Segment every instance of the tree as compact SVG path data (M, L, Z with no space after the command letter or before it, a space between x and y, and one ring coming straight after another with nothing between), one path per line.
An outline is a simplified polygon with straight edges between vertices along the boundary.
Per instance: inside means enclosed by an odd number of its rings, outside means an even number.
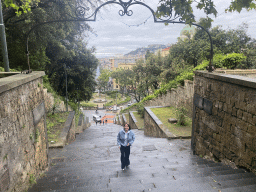
M145 60L147 60L152 54L149 49L148 51L147 49L145 56Z
M76 102L82 100L87 101L91 99L93 91L95 90L96 83L95 78L95 71L98 65L98 61L95 56L91 54L89 50L88 51L85 47L81 48L74 48L75 53L74 56L62 58L55 61L48 65L46 72L54 89L62 96L65 96L66 92L65 93L66 88L65 67L67 71L68 87L68 95L69 99Z
M109 79L111 76L111 71L107 69L103 69L100 71L100 75L97 80L98 82L98 88L100 91L103 87L104 91L105 92L108 85Z
M158 52L157 55L155 55L153 54L148 57L145 64L145 71L146 75L145 76L145 80L148 84L152 91L158 89L160 81L159 76L162 72L163 64L163 58L161 56L160 52Z
M57 4L60 8L63 8L65 3L64 1L48 0L3 0L4 7L3 8L3 19L5 24L9 19L16 17L17 17L26 15L34 10L39 9L45 9L53 6ZM104 2L101 0L90 0L88 5L85 5L88 7L89 5L92 10L93 10L100 4ZM65 4L73 4L72 0L70 0ZM72 16L73 15L75 11L73 8L73 12ZM82 5L80 1L78 5ZM77 6L72 6L75 7Z
M132 83L133 75L133 74L132 70L128 69L124 69L120 68L118 69L112 73L112 78L116 79L116 83L119 85L121 93L123 94L128 90L129 90Z
M217 11L214 4L212 0L201 0L197 1L193 0L171 0L173 1L165 0L159 0L159 5L157 9L156 16L159 17L169 16L180 17L182 21L184 21L189 24L194 23L195 23L195 15L193 14L192 3L197 3L196 8L202 10L204 10L205 15L207 16L213 14L216 18L217 12ZM230 4L230 6L225 10L231 12L236 11L240 12L243 8L247 9L248 11L251 10L256 9L256 4L255 0L233 0ZM174 11L175 13L171 12Z
M134 95L134 97L136 100L138 102L145 97L149 95L149 87L150 89L149 81L147 78L147 74L146 67L143 60L141 59L136 61L136 66L134 66L132 70L133 70L134 75L133 78L134 78L132 82L132 92Z

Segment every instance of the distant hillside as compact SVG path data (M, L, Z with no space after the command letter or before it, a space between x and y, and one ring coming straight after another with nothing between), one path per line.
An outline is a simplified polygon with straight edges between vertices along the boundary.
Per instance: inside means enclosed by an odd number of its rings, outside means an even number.
M132 56L145 55L147 51L148 50L153 53L158 50L160 49L164 49L170 46L171 45L152 44L154 45L148 45L148 47L137 48L135 51L132 51L124 55L125 56Z

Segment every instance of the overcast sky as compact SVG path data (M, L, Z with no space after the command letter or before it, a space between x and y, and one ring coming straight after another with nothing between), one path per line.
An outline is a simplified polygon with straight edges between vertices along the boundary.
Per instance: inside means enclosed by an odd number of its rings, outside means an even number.
M97 16L96 22L90 22L88 23L93 29L95 33L88 32L87 44L89 48L95 45L96 49L95 55L99 58L114 56L120 54L125 54L140 47L145 47L151 44L171 44L177 42L177 37L179 37L181 31L185 25L183 24L170 24L166 26L160 23L154 23L152 14L149 9L140 5L136 5L129 7L133 12L133 16L119 16L118 12L122 8L117 5L110 6L105 9L101 8ZM256 38L256 12L255 10L248 12L244 10L240 13L225 13L225 9L230 4L231 0L213 0L214 3L218 12L217 18L211 17L214 19L213 26L221 25L223 29L229 29L227 28L235 29L244 22L248 24L248 33L251 37ZM155 11L159 0L143 0L141 1L150 6ZM194 9L194 13L197 21L202 17L206 17L203 11Z

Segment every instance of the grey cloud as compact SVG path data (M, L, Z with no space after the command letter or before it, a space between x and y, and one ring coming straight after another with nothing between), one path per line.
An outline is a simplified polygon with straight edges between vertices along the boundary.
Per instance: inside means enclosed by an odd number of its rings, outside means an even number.
M182 24L170 24L166 27L164 24L154 23L153 21L153 17L150 17L151 13L145 8L138 6L131 7L134 13L132 17L125 16L121 17L117 14L121 7L116 6L114 7L109 7L108 10L102 10L98 16L96 22L89 23L98 36L89 33L88 47L95 46L97 50L96 56L116 55L114 53L120 53L125 54L139 47L144 47L150 44L155 44L157 43L162 44L175 43L180 35L181 30L185 26ZM221 24L224 29L231 28L236 28L244 22L249 23L248 33L255 38L256 36L255 30L256 26L256 16L255 11L248 12L243 10L241 14L235 13L225 13L225 9L230 4L231 0L213 0L219 13L217 18L211 16L214 20L213 27ZM155 9L159 1L159 0L144 0L143 2ZM200 20L200 17L206 17L202 10L193 10L196 16L196 20ZM142 23L148 19L146 23ZM139 27L135 26L139 24Z

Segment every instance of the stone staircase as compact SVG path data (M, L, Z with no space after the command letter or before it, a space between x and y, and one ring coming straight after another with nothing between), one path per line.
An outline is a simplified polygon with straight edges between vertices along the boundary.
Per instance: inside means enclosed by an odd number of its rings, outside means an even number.
M136 137L135 142L131 149L131 167L122 171L120 165L120 153L116 143L116 136L118 132L122 127L118 125L110 124L106 126L92 126L77 137L75 142L62 149L55 149L50 151L51 163L51 167L44 177L38 180L36 184L28 192L42 191L69 192L73 191L82 192L127 192L148 191L167 192L204 191L227 192L243 192L256 191L256 175L247 171L242 169L233 169L228 166L201 158L192 154L190 147L190 140L170 140L159 138L152 138L144 136L143 131L139 130L134 130Z

